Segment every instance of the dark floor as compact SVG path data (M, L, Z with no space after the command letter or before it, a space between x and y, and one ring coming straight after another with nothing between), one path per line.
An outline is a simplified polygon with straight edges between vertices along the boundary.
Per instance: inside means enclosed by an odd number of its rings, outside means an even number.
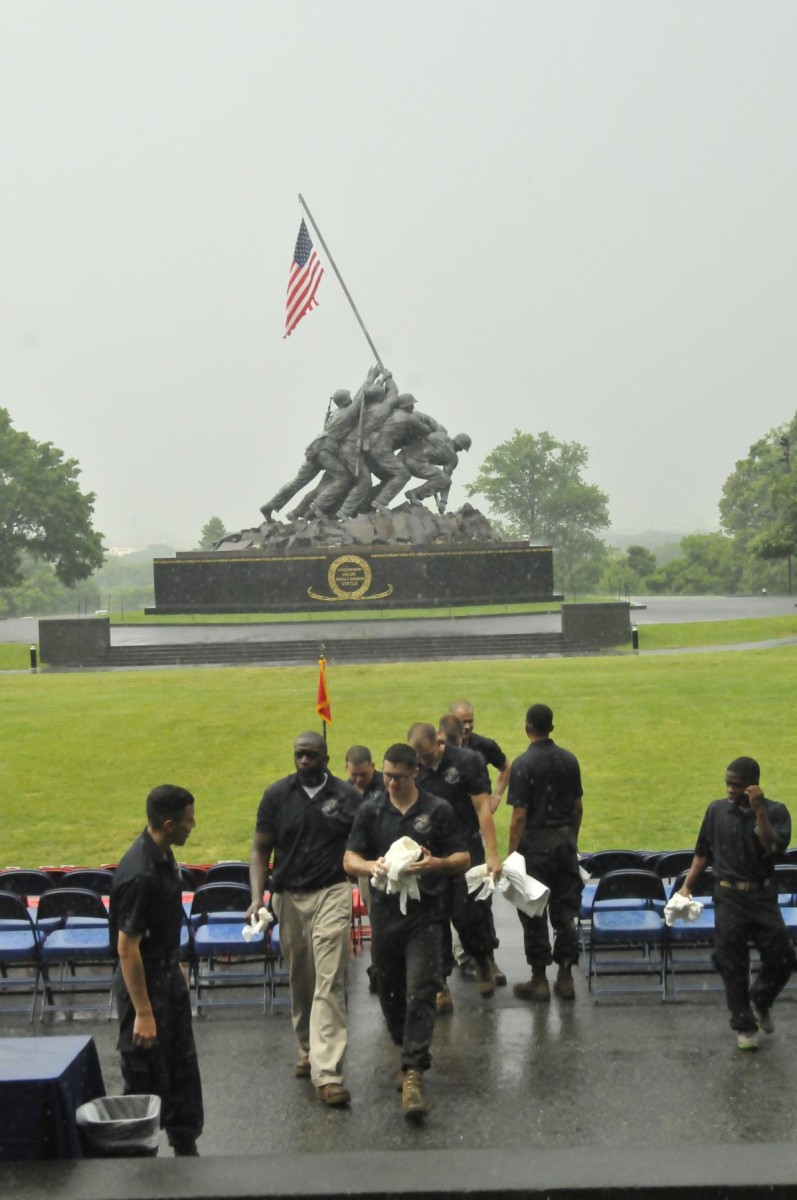
M223 1009L194 1021L206 1098L206 1129L200 1143L203 1156L366 1150L671 1146L797 1141L792 1098L797 1069L797 986L775 1006L776 1030L755 1054L739 1052L728 1026L721 992L692 993L676 1004L651 997L618 996L594 1006L582 974L577 980L577 1002L533 1005L514 999L511 984L527 976L516 913L499 897L494 906L502 946L497 956L511 983L490 1000L481 1000L473 984L457 973L452 983L456 1012L438 1021L427 1089L436 1106L422 1128L404 1121L393 1085L399 1054L387 1039L377 1001L367 992L367 951L352 962L350 985L350 1039L345 1078L353 1097L349 1110L329 1110L314 1100L310 1081L295 1080L292 1069L297 1054L287 1007L265 1017L256 1009ZM96 1041L109 1094L122 1090L114 1044L117 1023L91 1020L57 1021L33 1026L10 1014L0 1017L0 1036L90 1033Z

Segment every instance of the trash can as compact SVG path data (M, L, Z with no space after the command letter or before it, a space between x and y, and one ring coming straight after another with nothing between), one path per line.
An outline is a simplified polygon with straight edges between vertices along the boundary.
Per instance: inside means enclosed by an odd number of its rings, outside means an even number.
M92 1157L135 1156L157 1156L160 1134L161 1099L156 1095L136 1094L104 1097L82 1104L77 1110L76 1119L86 1155Z

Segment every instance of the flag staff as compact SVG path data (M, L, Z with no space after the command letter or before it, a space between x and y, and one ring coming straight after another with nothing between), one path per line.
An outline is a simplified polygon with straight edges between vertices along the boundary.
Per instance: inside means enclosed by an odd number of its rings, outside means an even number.
M337 278L368 343L378 365L383 366L381 358L369 334L330 252L313 218L301 193L299 193L298 198L309 220L331 266L335 273Z

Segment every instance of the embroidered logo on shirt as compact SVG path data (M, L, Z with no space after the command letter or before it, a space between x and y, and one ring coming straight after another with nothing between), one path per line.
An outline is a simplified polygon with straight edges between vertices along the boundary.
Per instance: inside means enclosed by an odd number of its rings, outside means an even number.
M460 779L460 774L458 770L455 766L449 766L444 773L444 778L446 782L453 785L457 783Z
M431 827L431 817L427 814L421 814L413 820L413 827L417 833L425 833L429 831Z
M326 816L332 816L338 811L339 805L338 800L334 797L326 800L321 807L321 812Z

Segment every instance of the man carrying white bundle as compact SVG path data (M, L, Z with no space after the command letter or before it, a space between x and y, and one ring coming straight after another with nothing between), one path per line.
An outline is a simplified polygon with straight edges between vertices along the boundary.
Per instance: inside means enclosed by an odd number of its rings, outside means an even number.
M393 844L406 837L419 844L421 857L405 867L403 875L418 882L419 898L408 897L407 891L373 888L371 912L373 972L388 1031L394 1043L402 1048L401 1071L402 1110L408 1119L419 1120L429 1110L422 1091L422 1073L431 1067L430 1047L436 1018L436 995L442 985L442 934L447 918L444 887L447 875L464 874L470 862L465 840L450 803L416 788L418 758L411 745L397 743L385 751L383 773L386 794L363 801L355 817L344 858L346 874L386 879L389 870L385 857Z

